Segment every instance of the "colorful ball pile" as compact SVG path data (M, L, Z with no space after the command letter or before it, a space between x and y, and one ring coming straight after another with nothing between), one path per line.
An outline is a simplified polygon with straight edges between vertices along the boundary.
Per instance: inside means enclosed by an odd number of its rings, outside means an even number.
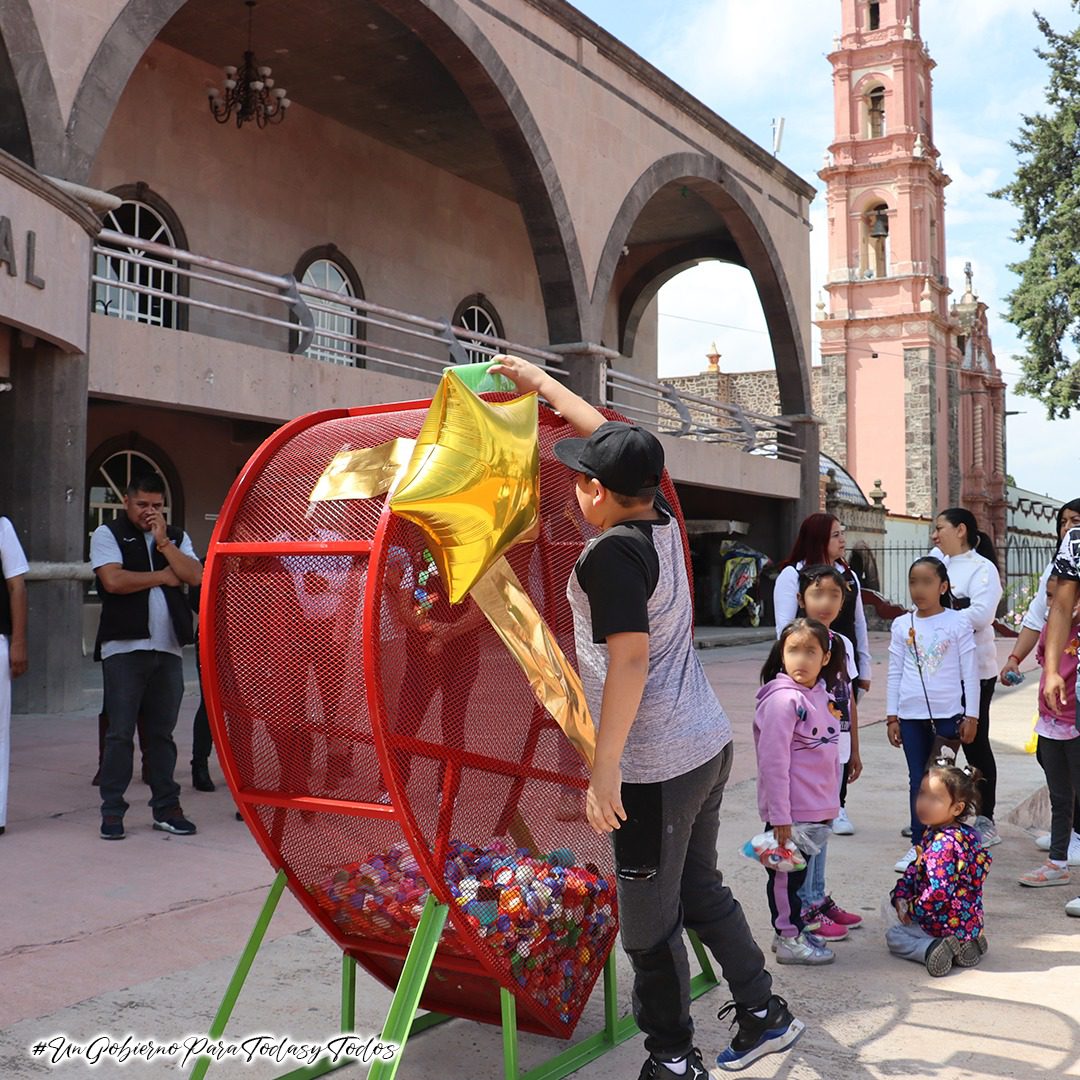
M592 863L578 866L571 851L562 848L540 857L499 838L479 846L452 839L444 869L444 880L467 925L509 968L510 978L540 1005L551 1010L567 1023L594 981L582 975L603 961L616 928L615 884ZM346 934L408 941L417 925L429 890L407 845L399 842L384 853L372 854L335 872L326 882L310 887L311 894ZM450 922L441 945L458 953L465 949Z

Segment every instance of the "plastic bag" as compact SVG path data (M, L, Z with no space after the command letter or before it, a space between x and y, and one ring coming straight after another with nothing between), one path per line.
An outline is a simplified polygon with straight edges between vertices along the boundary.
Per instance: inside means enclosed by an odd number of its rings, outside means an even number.
M804 855L791 840L783 847L779 846L774 833L771 830L753 837L744 844L741 850L743 855L771 870L779 872L794 872L805 869L807 864Z
M796 822L792 826L792 840L807 857L818 854L826 845L831 834L831 824L803 823Z

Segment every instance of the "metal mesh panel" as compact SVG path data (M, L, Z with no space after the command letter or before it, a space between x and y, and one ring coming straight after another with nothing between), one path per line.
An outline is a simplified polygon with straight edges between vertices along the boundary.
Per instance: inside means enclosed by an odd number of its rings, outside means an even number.
M309 503L310 492L336 453L417 434L426 409L390 408L382 413L320 414L295 422L257 455L230 495L209 552L204 627L208 703L231 786L255 808L255 835L274 864L286 866L306 905L340 944L392 987L429 889L451 910L424 1001L428 1008L498 1023L500 983L516 993L522 1028L569 1037L614 941L617 918L611 846L584 821L585 766L550 717L535 702L525 677L471 599L450 606L423 534L412 524L384 513L383 499ZM576 659L566 583L589 532L576 505L573 476L551 455L553 442L572 433L558 416L541 409L541 533L538 542L513 549L508 558L568 657ZM355 544L327 553L289 548L287 544ZM354 814L341 813L341 801L355 805ZM242 553L231 552L228 543L248 544Z

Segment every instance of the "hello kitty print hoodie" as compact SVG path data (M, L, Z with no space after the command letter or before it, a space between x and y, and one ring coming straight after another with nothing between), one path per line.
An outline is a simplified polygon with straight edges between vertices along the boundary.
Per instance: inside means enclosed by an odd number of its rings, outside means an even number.
M830 713L828 695L823 680L808 690L782 672L757 692L754 726L754 738L758 767L757 791L759 811L762 820L772 825L829 821L839 813L840 764L839 748L840 724Z

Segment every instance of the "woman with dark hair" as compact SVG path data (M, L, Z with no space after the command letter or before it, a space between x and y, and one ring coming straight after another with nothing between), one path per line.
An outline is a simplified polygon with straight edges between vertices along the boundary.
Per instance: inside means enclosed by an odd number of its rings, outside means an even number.
M1035 593L1024 616L1020 633L1008 658L1000 673L1000 680L1003 685L1010 685L1019 673L1019 667L1036 646L1048 619L1047 583L1054 566L1053 557L1041 576ZM1064 504L1059 510L1057 516L1057 536L1059 545L1070 529L1080 526L1080 499L1074 499ZM1069 865L1080 866L1080 796L1074 805L1073 832L1068 849ZM1038 837L1035 842L1041 850L1049 851L1050 837L1048 833Z
M856 695L869 690L872 664L865 613L861 598L861 587L857 576L845 560L846 546L844 527L835 516L825 513L810 514L802 523L791 552L783 563L774 588L774 607L777 637L800 614L799 599L799 572L806 566L828 565L836 568L849 585L840 614L830 628L842 634L854 644L858 674ZM833 831L838 835L852 835L855 830L846 813L845 807L849 770L846 763L843 768L840 796L840 811L833 823Z
M981 774L981 812L975 823L985 847L1002 842L994 821L996 802L996 763L990 741L990 706L997 680L998 669L993 623L1003 591L993 543L989 537L979 529L974 515L965 508L953 507L941 511L936 518L931 538L946 565L954 598L954 607L962 611L975 633L977 671L980 687L977 728L974 738L965 748L965 757ZM966 707L969 715L975 715L970 702Z

